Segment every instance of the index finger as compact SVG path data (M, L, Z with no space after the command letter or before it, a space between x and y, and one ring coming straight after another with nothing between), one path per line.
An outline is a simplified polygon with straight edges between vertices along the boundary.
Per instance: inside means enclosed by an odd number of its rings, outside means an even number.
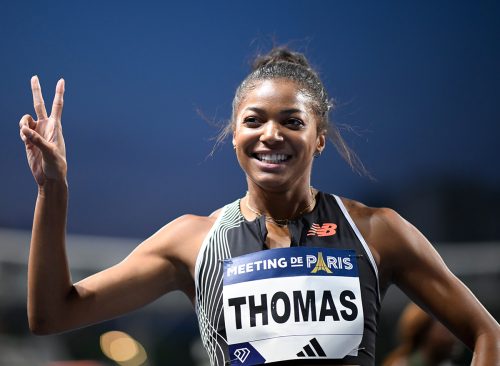
M46 119L47 115L44 102L42 95L41 88L38 77L36 75L31 78L31 85L33 97L34 107L36 114L38 119Z
M56 86L56 89L51 112L51 117L53 117L57 120L61 120L62 111L63 107L63 98L65 87L65 83L64 79L61 78L58 82Z

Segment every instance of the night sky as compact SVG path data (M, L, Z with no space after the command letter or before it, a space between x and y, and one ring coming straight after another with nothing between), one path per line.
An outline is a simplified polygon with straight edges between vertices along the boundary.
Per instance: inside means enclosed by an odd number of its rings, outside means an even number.
M0 4L0 112L0 227L30 229L37 189L26 162L24 148L18 133L18 121L24 113L34 114L29 79L39 74L46 103L50 107L57 78L65 77L66 89L63 122L69 168L70 202L68 232L144 238L174 218L185 213L207 214L246 193L245 178L237 163L229 140L210 157L218 125L228 120L234 91L248 72L252 57L278 43L306 53L338 105L332 117L377 181L356 175L338 156L332 144L316 162L312 182L315 187L372 204L393 206L425 227L425 217L440 220L444 217L431 212L435 199L420 200L422 192L456 192L455 196L473 203L464 210L479 221L498 222L498 213L483 208L500 201L500 101L500 3L496 1L256 1L115 2L81 1L11 1ZM455 238L432 230L424 232L441 241ZM413 211L415 201L431 203Z

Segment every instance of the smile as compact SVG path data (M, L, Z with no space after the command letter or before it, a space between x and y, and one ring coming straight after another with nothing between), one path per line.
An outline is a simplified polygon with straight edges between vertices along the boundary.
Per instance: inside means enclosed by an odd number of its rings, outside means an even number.
M284 162L290 159L291 155L282 154L278 154L272 153L273 154L265 153L267 154L261 153L254 153L256 154L252 154L254 158L258 159L258 160L263 162L266 163L276 164Z

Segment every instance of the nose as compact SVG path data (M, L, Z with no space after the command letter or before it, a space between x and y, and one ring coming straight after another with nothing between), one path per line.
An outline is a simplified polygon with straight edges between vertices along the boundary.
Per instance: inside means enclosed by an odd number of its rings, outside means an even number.
M283 136L281 132L281 126L280 124L273 121L268 121L265 125L259 140L262 142L269 143L273 143L282 142L283 140Z

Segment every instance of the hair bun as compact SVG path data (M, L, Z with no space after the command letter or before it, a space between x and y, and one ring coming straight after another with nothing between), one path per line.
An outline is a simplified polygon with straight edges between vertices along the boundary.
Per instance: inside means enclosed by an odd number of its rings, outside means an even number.
M310 68L309 64L305 56L301 53L291 51L285 47L277 47L272 49L269 53L265 55L261 55L257 56L252 65L252 71L256 70L267 65L280 62L286 62L303 66L303 67Z

